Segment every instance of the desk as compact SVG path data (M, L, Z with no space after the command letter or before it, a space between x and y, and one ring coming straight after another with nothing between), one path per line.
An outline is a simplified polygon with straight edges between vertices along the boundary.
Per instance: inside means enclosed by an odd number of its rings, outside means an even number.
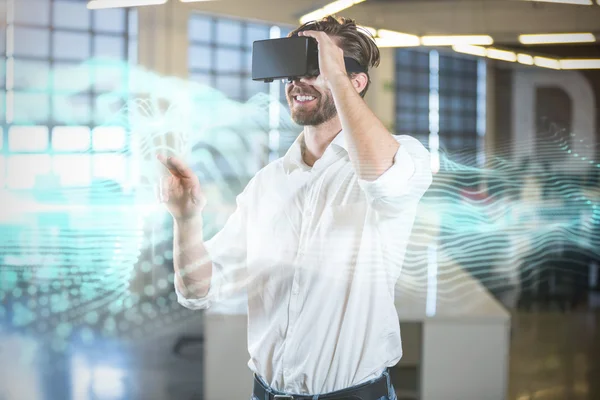
M402 334L404 355L398 366L414 366L418 372L418 389L413 397L423 400L451 399L505 399L507 390L510 329L510 315L477 280L457 265L446 259L438 261L435 268L428 267L426 272L404 271L398 283L395 302L401 324L405 325ZM421 334L416 337L412 330Z

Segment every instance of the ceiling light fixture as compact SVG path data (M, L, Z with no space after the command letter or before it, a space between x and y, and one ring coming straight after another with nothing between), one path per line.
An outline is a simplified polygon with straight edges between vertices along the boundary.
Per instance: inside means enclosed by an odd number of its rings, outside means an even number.
M169 0L92 0L87 3L87 8L92 10L101 9L116 8L135 7L142 6L159 5L164 4Z
M418 36L394 31L383 29L378 29L377 32L377 37L375 38L376 44L380 47L416 47L421 45L420 40Z
M300 19L300 23L303 24L314 20L318 20L324 17L338 12L349 8L367 0L338 0L328 4L321 8L307 14L303 15Z
M424 46L442 46L465 45L489 45L493 44L493 38L488 35L455 35L451 36L422 36L421 41Z
M375 44L380 48L399 47L417 47L420 45L416 44L413 44L409 42L400 40L396 40L387 38L381 38L377 37L373 40L375 40Z
M560 65L561 69L568 69L566 70L575 69L600 69L600 59L564 59L560 61Z
M593 4L592 0L525 0L528 1L538 2L559 3L564 4L583 5L591 5Z
M541 57L537 56L535 57L534 58L534 64L539 67L554 69L560 70L559 69L561 68L559 60L545 57Z
M600 58L592 59L558 59L521 53L517 54L511 51L494 48L486 48L481 46L461 45L451 46L455 52L505 61L512 62L517 62L526 65L534 65L539 67L560 70L573 70L600 69Z
M528 54L523 54L521 53L517 55L517 61L522 64L527 65L534 65L534 61L533 56L532 56Z
M527 34L519 35L519 39L520 43L525 44L546 44L569 43L588 43L597 41L593 33L565 33L563 34Z
M509 51L492 48L488 48L487 51L487 57L489 58L510 62L516 62L517 60L517 56L515 52Z
M487 54L487 49L483 47L478 46L466 45L456 45L451 48L455 51L461 53L478 56L485 57Z

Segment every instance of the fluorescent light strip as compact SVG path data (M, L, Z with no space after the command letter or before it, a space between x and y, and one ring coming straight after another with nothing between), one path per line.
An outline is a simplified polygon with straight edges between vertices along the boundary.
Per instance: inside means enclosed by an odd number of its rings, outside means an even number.
M561 69L600 69L600 59L564 59L560 61L560 65Z
M542 44L565 43L588 43L596 41L595 35L591 33L565 33L563 34L531 34L519 35L519 41L523 44Z
M489 58L510 62L516 62L517 60L517 56L514 52L492 48L488 48L487 51L487 57Z
M517 61L522 64L527 65L534 65L534 60L532 56L527 54L523 54L521 53L517 55Z
M512 62L516 61L525 65L534 65L545 68L560 70L560 69L569 70L596 69L600 69L600 59L565 59L561 60L545 57L533 56L523 53L515 54L514 52L492 48L486 48L478 46L462 45L458 45L451 48L455 51L461 53L494 59Z
M441 46L464 45L489 45L493 44L493 38L488 35L455 35L453 36L425 36L421 37L421 41L424 46Z
M559 60L550 58L536 56L535 58L534 56L534 64L539 67L554 69L560 69L560 65Z
M118 8L133 7L155 5L165 4L169 0L92 0L87 3L87 8L92 10L97 9Z
M409 42L405 41L401 41L390 39L379 38L375 38L375 44L380 48L386 48L407 47L417 47L420 45L418 44L412 44Z
M420 46L420 40L418 36L408 34L384 29L378 29L377 32L377 38L375 39L378 46L383 47L413 47Z
M300 23L303 24L314 20L318 20L326 16L333 14L351 7L367 0L337 0L325 6L310 13L303 15L300 19Z
M593 5L592 0L525 0L528 1L538 2L559 3L564 4L583 5Z
M456 45L451 48L455 51L461 53L478 56L485 57L487 54L487 49L483 47L478 46L466 45Z

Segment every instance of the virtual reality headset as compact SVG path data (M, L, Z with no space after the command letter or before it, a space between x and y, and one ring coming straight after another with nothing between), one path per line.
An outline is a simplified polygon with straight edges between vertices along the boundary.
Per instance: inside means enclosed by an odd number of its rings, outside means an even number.
M313 37L296 36L283 38L253 41L252 66L252 79L256 81L272 82L277 79L281 79L291 81L304 77L311 77L318 76L320 72L318 62L318 47L317 42ZM367 68L363 67L355 60L348 57L344 57L347 72L352 73L367 72Z

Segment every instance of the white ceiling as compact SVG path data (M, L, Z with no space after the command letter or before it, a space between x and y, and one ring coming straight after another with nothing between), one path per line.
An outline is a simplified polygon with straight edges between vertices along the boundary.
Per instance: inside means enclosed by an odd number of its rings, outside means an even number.
M531 33L594 32L600 39L600 5L584 6L513 0L367 0L338 14L357 19L358 24L420 35L437 34L491 34L497 43L516 43L518 34ZM285 24L298 25L299 16L325 5L332 0L219 0L206 2L189 3L185 6L207 12Z

